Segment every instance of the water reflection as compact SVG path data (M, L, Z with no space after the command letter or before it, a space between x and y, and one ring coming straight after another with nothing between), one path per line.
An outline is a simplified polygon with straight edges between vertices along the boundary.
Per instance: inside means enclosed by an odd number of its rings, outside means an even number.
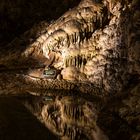
M106 140L107 138L103 133L96 123L98 118L98 112L100 109L100 105L99 105L101 101L99 98L95 97L91 98L88 95L86 99L84 96L80 96L74 92L64 91L60 90L52 91L47 90L43 95L41 90L40 92L42 93L37 93L35 94L39 96L32 95L25 97L18 97L19 100L46 126L51 131L58 136L63 140Z
M41 139L42 140L48 138L46 139L54 140L58 140L58 138L53 134L42 124L36 119L37 118L30 113L18 100L13 97L7 96L9 97L4 97L0 96L0 140L37 140Z

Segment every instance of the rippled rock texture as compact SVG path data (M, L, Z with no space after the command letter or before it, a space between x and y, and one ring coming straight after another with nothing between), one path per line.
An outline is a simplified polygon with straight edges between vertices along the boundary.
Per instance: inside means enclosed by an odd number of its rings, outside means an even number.
M79 4L72 1L62 1L53 13L49 13L52 5L43 13L43 1L39 4L42 10L37 9L36 13L43 16L36 16L31 20L23 16L24 21L27 21L25 28L27 31L17 37L11 42L5 45L7 43L1 43L0 49L0 95L14 95L24 105L49 129L63 140L104 140L108 139L115 140L120 138L134 140L139 140L140 123L139 116L139 94L140 90L139 86L140 76L140 57L139 28L140 14L138 0L123 1L121 0L102 0L98 1L92 0L81 0ZM0 31L6 29L7 33L0 38L7 37L8 32L16 32L16 28L10 29L12 25L0 27ZM7 17L13 21L19 21L20 24L25 25L19 17L11 14ZM70 3L73 3L74 8L67 10ZM25 5L25 1L18 1L20 6ZM21 8L14 10L21 15ZM31 8L27 13L31 14L35 10ZM36 20L36 24L29 30L26 29L31 27ZM12 2L9 2L10 9L12 9ZM6 7L3 1L1 7ZM65 9L60 10L65 4ZM8 22L1 17L3 22ZM9 9L5 14L11 12ZM63 14L64 10L68 11ZM42 19L44 16L48 17ZM13 38L11 37L7 41Z

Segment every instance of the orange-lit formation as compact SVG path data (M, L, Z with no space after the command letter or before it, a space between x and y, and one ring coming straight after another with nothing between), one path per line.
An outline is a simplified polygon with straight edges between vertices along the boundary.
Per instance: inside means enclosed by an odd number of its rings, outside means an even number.
M140 12L138 6L138 0L81 0L78 6L68 11L56 20L49 23L45 20L14 40L6 46L0 51L0 65L3 69L8 71L0 73L0 94L10 94L14 95L27 94L37 97L36 103L40 109L37 113L24 103L23 103L33 114L37 116L40 121L56 135L63 140L108 140L108 134L112 133L112 131L104 133L104 129L100 128L100 126L106 127L107 121L111 123L113 115L120 120L118 124L124 122L132 126L133 131L140 131L139 127L136 123L134 127L133 122L139 122L139 108L139 97L137 100L139 89L140 73L140 51L139 30ZM100 104L97 109L91 99L96 97L100 98L99 102ZM110 114L104 124L100 122L101 114L106 116ZM129 89L131 94L126 97L124 101L120 95L123 92L127 93ZM115 103L117 102L110 103L110 99L116 101L116 100L121 104ZM90 99L84 99L88 96L93 97ZM129 108L133 113L129 113ZM54 93L59 95L52 96ZM62 90L65 95L61 94ZM131 140L135 139L134 135ZM113 98L118 97L117 100ZM56 92L60 89L59 93ZM37 35L35 36L35 30Z

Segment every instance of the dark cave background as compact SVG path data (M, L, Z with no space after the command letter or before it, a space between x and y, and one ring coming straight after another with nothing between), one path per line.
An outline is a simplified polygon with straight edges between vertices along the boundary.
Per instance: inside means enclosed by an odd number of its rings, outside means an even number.
M80 0L0 0L0 47L14 39L16 37L28 30L35 24L39 23L41 21L45 20L49 22L56 19L69 9L79 4Z

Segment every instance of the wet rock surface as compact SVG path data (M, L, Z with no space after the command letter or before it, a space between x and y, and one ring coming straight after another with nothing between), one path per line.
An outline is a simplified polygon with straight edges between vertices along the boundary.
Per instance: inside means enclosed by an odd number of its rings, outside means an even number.
M116 140L121 139L136 140L140 140L140 104L140 99L139 95L140 91L140 84L139 86L140 76L139 28L140 13L137 0L127 1L111 1L105 0L101 1L83 0L78 5L78 1L74 2L72 0L59 3L60 7L56 8L53 15L50 9L46 10L43 14L42 9L43 1L40 2L41 11L30 8L28 12L29 16L23 16L23 20L28 23L22 23L21 14L22 7L26 3L17 0L15 3L15 11L13 10L12 1L7 4L10 8L8 9L2 0L1 13L6 9L7 19L3 19L4 15L0 17L5 26L1 26L0 43L0 103L7 109L0 108L1 115L0 117L2 132L2 137L9 132L11 137L13 135L10 131L20 118L16 118L17 109L14 105L12 109L8 105L13 103L13 99L19 105L18 109L22 111L23 104L42 124L36 124L40 122L33 122L35 130L40 125L44 125L55 135L64 140ZM11 118L15 121L10 121L9 118L4 118L13 110L15 111ZM8 37L13 30L13 36L19 35L12 42L8 43L13 37ZM8 122L10 126L6 132L3 128L3 124ZM19 26L11 29L11 22L18 22ZM28 4L36 7L38 2L29 1ZM16 28L21 29L19 28L25 25L24 31L16 32ZM34 11L38 15L27 21ZM76 7L67 11L71 2ZM44 136L50 139L46 134L51 133L42 131L43 140ZM10 26L6 25L8 19L11 19ZM49 8L53 7L53 1ZM17 17L13 12L17 11ZM18 138L25 133L19 134ZM6 34L2 31L6 29ZM24 107L23 112L27 112ZM9 113L4 111L9 109ZM4 41L7 36L7 42ZM6 96L15 96L9 98ZM61 10L61 6L65 8ZM14 134L12 139L15 139ZM29 31L28 29L33 25ZM36 24L33 24L34 20ZM49 19L47 19L49 14ZM66 11L66 13L62 15Z

